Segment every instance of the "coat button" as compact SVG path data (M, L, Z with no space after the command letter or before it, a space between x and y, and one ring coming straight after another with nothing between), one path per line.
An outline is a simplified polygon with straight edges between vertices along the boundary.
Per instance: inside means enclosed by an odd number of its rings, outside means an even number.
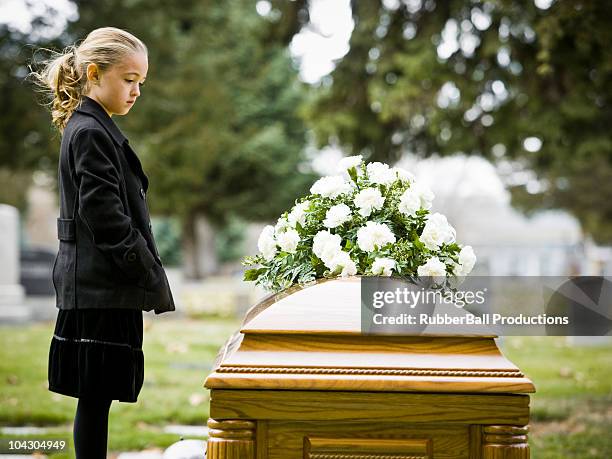
M128 254L127 259L130 262L132 262L136 260L136 254L133 252L132 252Z

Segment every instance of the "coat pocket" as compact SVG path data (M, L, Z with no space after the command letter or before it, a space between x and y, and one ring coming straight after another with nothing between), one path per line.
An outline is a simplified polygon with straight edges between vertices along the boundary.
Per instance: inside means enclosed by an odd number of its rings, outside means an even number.
M76 257L77 253L74 225L74 219L58 219L58 229L59 249L54 264L52 277L54 286L56 293L57 306L61 309L72 309L76 307L75 302L75 291Z

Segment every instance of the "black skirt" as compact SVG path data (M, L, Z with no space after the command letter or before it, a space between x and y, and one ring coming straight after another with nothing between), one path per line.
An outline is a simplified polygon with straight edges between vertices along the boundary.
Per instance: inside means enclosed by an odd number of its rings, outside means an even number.
M83 397L98 397L130 403L135 403L143 384L144 376L144 355L142 350L143 334L143 312L139 310L108 308L110 309L91 309L59 310L49 352L48 373L49 391L78 398Z

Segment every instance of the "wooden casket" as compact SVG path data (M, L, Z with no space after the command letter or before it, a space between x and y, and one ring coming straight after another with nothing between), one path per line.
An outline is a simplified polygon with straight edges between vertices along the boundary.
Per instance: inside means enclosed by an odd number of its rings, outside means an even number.
M248 311L240 331L230 338L219 354L212 372L205 381L205 387L211 390L208 450L208 459L423 459L427 458L464 459L524 459L530 456L527 438L529 415L529 394L535 391L533 383L499 351L493 336L402 336L361 334L360 277L351 278L322 281L305 288L294 288L266 298Z

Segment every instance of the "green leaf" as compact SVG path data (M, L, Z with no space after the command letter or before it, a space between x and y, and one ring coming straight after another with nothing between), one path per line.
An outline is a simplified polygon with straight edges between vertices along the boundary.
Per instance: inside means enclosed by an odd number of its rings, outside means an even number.
M261 275L267 271L267 269L265 268L256 268L254 269L250 269L245 271L243 280L246 281L256 281L259 277Z

